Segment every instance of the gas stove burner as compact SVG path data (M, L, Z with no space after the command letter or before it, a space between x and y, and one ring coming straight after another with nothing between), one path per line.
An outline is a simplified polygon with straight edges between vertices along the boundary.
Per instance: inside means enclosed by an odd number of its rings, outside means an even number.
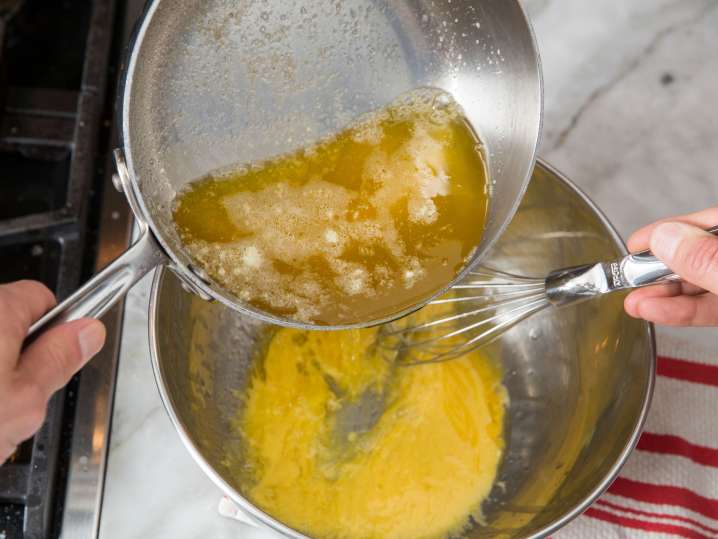
M130 217L121 195L112 188L109 156L115 144L112 108L116 79L121 54L131 26L142 8L142 0L0 0L0 261L0 283L26 278L42 281L62 300L98 269L98 261L116 258L127 245ZM120 306L104 318L108 334L105 349L62 390L55 394L48 405L46 420L34 437L22 444L14 456L0 467L0 539L96 538L102 490L122 313Z

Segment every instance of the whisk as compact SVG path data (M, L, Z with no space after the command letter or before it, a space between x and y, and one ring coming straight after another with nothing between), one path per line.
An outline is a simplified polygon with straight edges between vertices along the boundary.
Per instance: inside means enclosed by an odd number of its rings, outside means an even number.
M541 278L521 276L484 266L472 272L447 295L435 300L419 312L380 328L377 340L378 348L390 353L395 362L402 365L422 364L444 361L459 357L477 348L491 343L515 325L544 309L564 306L616 291L636 288L681 279L647 250L610 262L601 262L556 270ZM718 234L718 225L707 232Z

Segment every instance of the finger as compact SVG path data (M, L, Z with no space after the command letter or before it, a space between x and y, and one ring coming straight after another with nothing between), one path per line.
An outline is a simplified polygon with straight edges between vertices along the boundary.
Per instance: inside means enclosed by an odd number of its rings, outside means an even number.
M23 380L17 371L11 374L12 379L10 385L10 389L3 402L3 406L0 412L0 446L15 447L33 435L41 426L44 420L49 396L45 390L31 380Z
M19 371L22 377L27 381L35 383L45 390L48 397L58 389L64 386L81 367L102 348L105 338L105 327L100 321L92 319L81 319L60 325L49 330L43 334L24 351L20 360Z
M656 297L649 297L637 302L635 306L636 317L659 324L675 326L713 326L718 325L718 297L712 294L705 294L696 296Z
M669 222L661 224L654 228L649 242L651 249L655 255L684 280L713 293L718 293L718 237L692 225L674 222Z
M17 448L18 447L8 442L4 442L0 441L0 466L2 466L9 457L14 453Z
M635 306L641 301L647 298L673 297L682 295L693 296L705 293L705 290L685 282L672 282L659 285L646 287L637 289L628 294L624 300L624 308L629 315L640 319Z
M56 304L55 298L51 291L40 282L28 280L23 280L12 283L0 285L0 371L15 368L23 342L32 323L38 319Z
M718 224L718 207L679 216L666 218L646 226L634 232L628 239L627 244L630 251L633 252L644 250L648 248L650 237L655 227L662 223L669 222L682 222L694 225L704 229Z
M692 296L706 293L706 290L685 281L673 281L636 289L630 294L642 297L670 297L682 295Z

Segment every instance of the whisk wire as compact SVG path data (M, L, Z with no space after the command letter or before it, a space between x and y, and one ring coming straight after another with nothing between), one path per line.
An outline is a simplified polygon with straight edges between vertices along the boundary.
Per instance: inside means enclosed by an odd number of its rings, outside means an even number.
M469 273L469 280L455 287L453 295L435 300L418 313L382 328L376 346L386 351L400 365L414 365L435 363L456 358L494 341L506 331L523 320L549 305L544 279L516 275L491 268L484 267ZM447 313L442 307L455 309ZM432 308L438 311L434 318Z
M389 336L401 334L406 335L410 335L438 325L451 323L480 314L497 310L495 304L490 304L468 311L450 315L427 322L406 328L402 328L391 331L387 331L384 335ZM544 298L544 293L541 292L530 295L526 295L502 302L503 307L521 303L519 306L504 313L498 314L493 317L485 318L477 322L465 327L447 334L436 337L428 341L411 342L414 346L422 344L422 342L429 342L441 339L449 338L490 322L498 316L504 316L520 310L525 306L526 302Z
M478 268L469 272L469 275L474 276L486 277L486 278L494 280L498 278L504 278L506 282L513 283L526 281L533 282L541 281L544 279L539 278L515 274L492 268L483 265L483 268Z
M549 302L543 298L534 301L524 307L522 311L513 313L510 317L503 316L503 320L493 326L489 330L482 332L462 343L453 345L446 351L439 350L438 348L425 350L412 344L398 356L400 360L399 365L404 366L411 366L431 364L437 363L459 358L477 349L495 342L501 335L517 324L548 306ZM418 353L410 354L415 348Z

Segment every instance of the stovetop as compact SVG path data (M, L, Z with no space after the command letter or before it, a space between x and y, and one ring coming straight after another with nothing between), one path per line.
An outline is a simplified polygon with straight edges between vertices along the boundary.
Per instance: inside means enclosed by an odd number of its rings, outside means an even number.
M41 280L62 299L99 268L118 255L127 246L130 218L125 201L111 187L112 164L108 157L116 143L113 109L118 70L130 29L141 8L142 0L0 0L0 262L0 283L25 278ZM121 305L104 317L109 336L104 350L62 390L55 394L48 405L47 418L39 432L20 447L8 463L0 467L0 539L80 538L97 536L122 313Z

